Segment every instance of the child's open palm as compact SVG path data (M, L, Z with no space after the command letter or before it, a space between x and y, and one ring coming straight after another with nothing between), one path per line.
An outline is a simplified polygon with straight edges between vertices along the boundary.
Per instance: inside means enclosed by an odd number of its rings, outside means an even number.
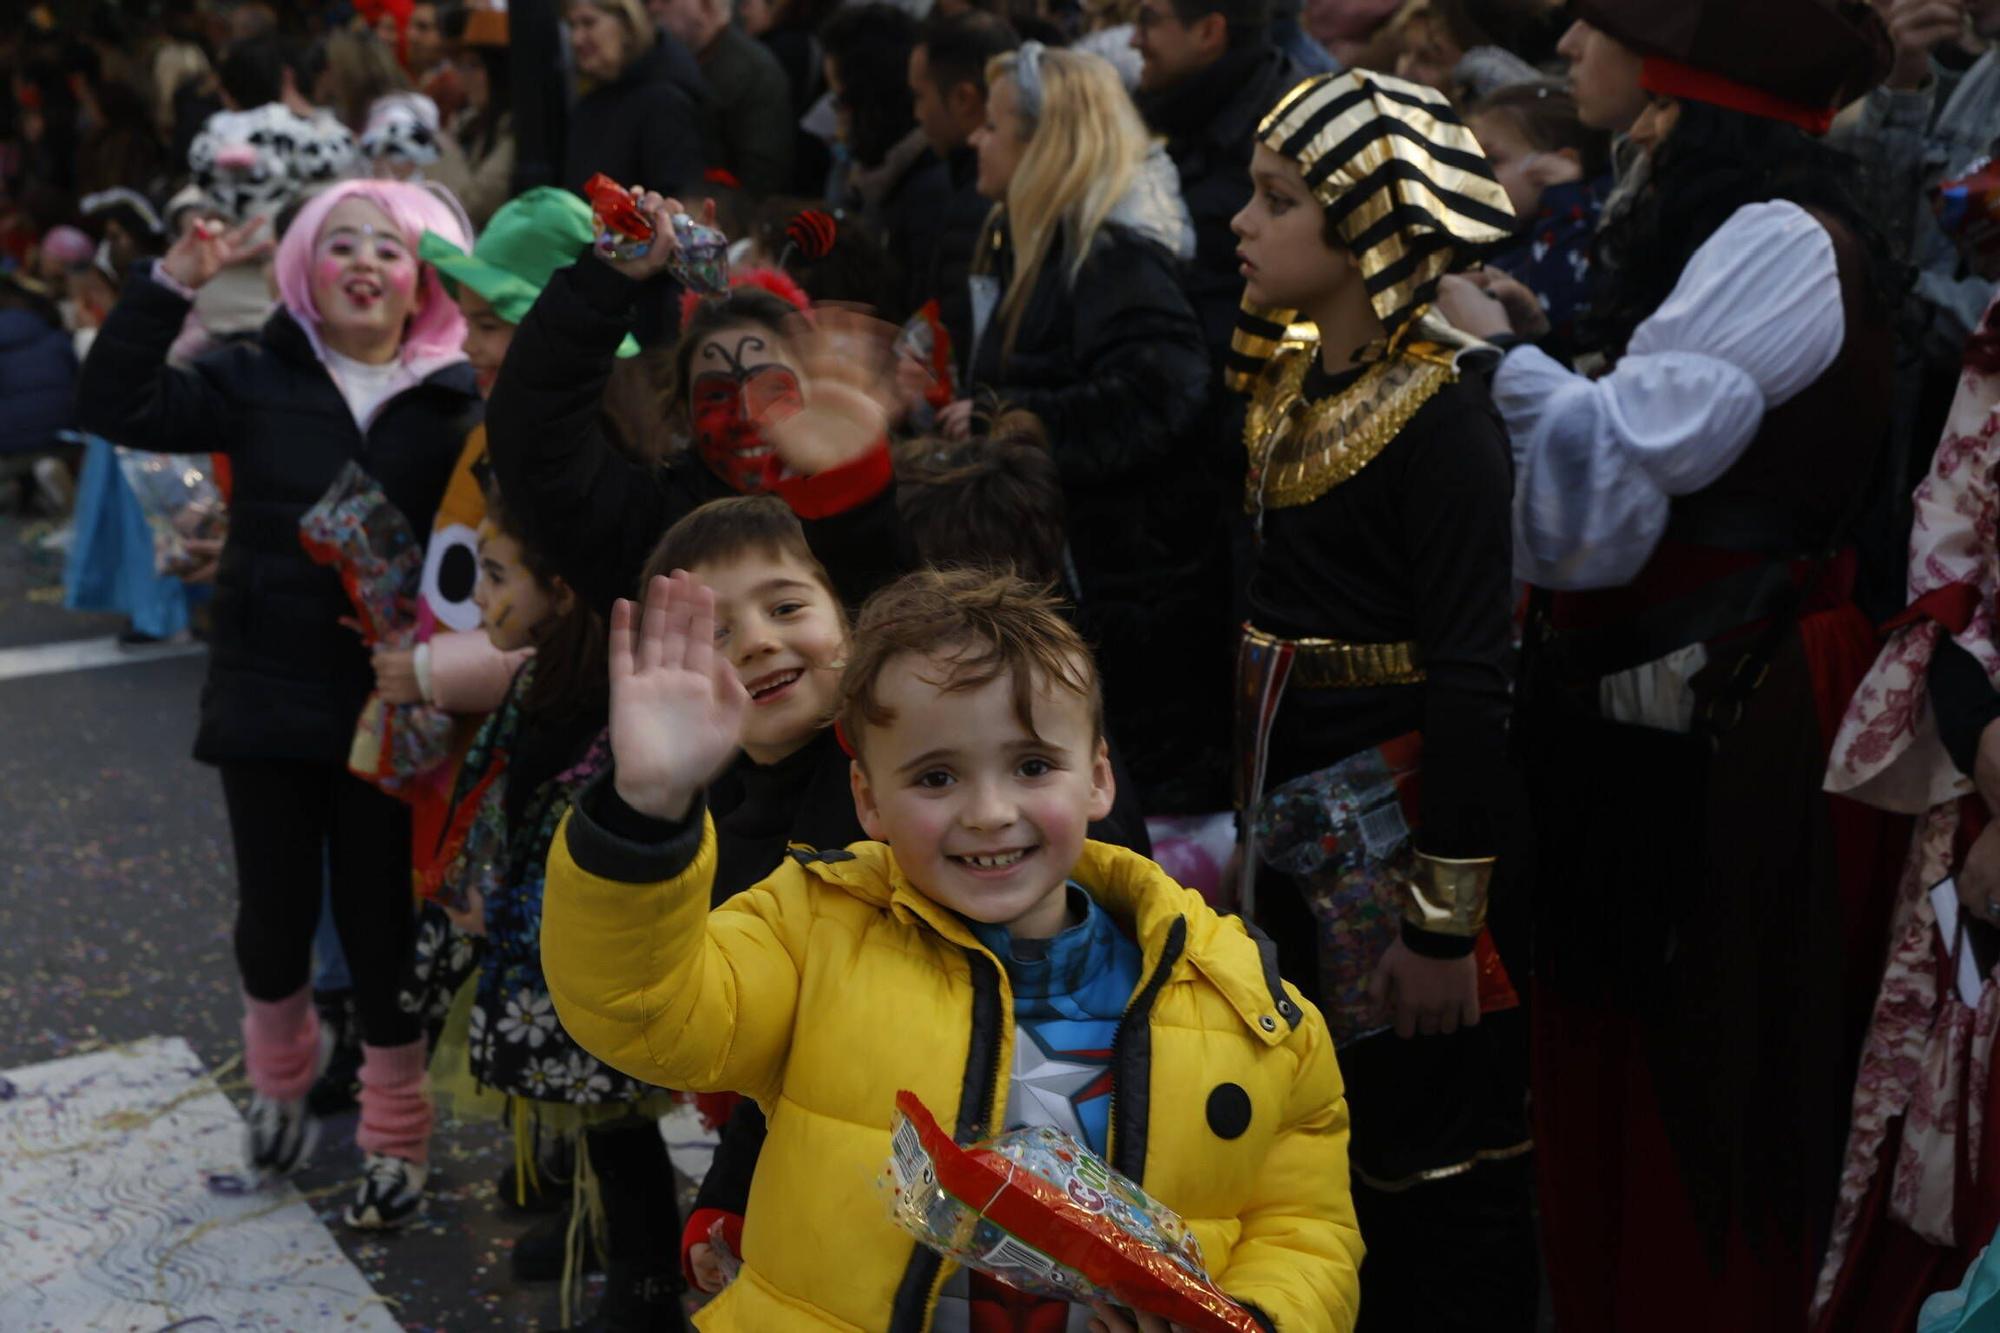
M655 577L647 589L643 614L623 598L614 605L609 642L610 736L615 764L615 791L634 811L662 820L681 821L703 786L729 762L739 747L748 698L733 666L715 651L715 593L683 570L668 577Z
M269 253L273 247L272 240L253 241L253 237L264 224L263 216L258 216L227 230L208 222L197 222L171 247L161 262L161 269L173 280L190 289L199 289L224 268Z

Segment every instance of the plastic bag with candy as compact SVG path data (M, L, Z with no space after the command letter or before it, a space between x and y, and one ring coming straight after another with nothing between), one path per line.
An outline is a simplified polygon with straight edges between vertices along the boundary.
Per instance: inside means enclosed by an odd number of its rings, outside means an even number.
M669 271L684 287L700 296L709 297L725 294L730 290L729 241L721 231L698 222L687 214L676 213L670 219L677 247L668 262Z
M1938 183L1931 192L1931 203L1941 230L1954 241L1962 257L1982 278L2000 277L2000 161L1990 154L1975 161L1958 177Z
M1393 1022L1393 1012L1373 995L1372 984L1382 958L1399 933L1403 892L1413 866L1405 805L1416 775L1414 765L1397 769L1377 747L1288 782L1265 795L1252 816L1255 842L1262 863L1296 878L1314 920L1323 1012L1338 1047L1383 1030Z
M943 323L938 300L932 299L919 308L906 322L895 339L892 350L896 356L913 358L929 372L930 378L924 400L933 410L942 410L958 397L951 337L948 329Z
M585 182L584 193L592 206L598 248L616 258L626 260L641 258L650 251L656 229L640 211L633 193L604 173L596 173Z
M312 560L335 568L355 609L365 644L405 648L415 643L416 625L412 612L421 577L424 554L406 517L388 500L377 482L350 460L318 502L300 520L300 542ZM450 715L427 704L388 705L375 693L365 702L350 751L350 771L394 794L449 757L455 727Z
M1115 1305L1155 1315L1197 1333L1258 1333L1258 1322L1209 1280L1197 1240L1178 1216L1069 1136L1046 1125L1010 1131L968 1148L954 1144L914 1093L902 1090L896 1100L891 1166L895 1184L894 1215L899 1224L940 1255L1027 1293L1072 1302Z
M226 504L212 474L212 456L205 454L172 455L144 453L119 446L115 450L121 474L137 500L153 542L155 572L164 575L180 575L200 563L187 549L188 540L220 538L227 530Z

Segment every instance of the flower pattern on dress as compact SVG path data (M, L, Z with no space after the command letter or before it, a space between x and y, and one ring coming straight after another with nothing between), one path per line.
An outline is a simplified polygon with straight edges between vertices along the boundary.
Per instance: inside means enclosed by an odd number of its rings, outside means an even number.
M508 1041L527 1044L531 1048L538 1049L549 1040L557 1025L551 998L546 993L523 990L506 1001L504 1016L498 1022L498 1034Z
M568 1057L567 1084L571 1101L580 1104L596 1104L606 1099L613 1088L612 1076L598 1060L579 1049L573 1049Z
M1930 890L1953 871L1957 833L1975 794L1943 749L1929 705L1926 674L1943 626L1929 618L1902 627L1883 648L1873 669L1853 697L1831 752L1827 788L1888 809L1921 812L1892 908L1887 961L1858 1068L1844 1163L1829 1237L1811 1306L1817 1322L1845 1277L1866 1284L1853 1243L1878 1172L1891 1170L1886 1203L1890 1216L1933 1244L1952 1244L1962 1161L1977 1162L1983 1154L1983 1114L2000 1014L2000 983L1988 976L1975 1009L1961 1002L1930 901ZM1970 621L1954 638L2000 682L2000 650L1994 642L1996 604L2000 604L2000 377L1966 368L1929 474L1916 491L1908 587L1910 603L1958 586L1977 593ZM1990 328L2000 314L1997 300L1981 324Z

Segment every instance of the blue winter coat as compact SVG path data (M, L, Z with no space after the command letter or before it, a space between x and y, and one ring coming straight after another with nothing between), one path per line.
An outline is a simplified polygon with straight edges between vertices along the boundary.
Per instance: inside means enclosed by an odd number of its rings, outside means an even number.
M0 309L0 455L48 450L58 443L58 432L68 425L78 366L69 334L27 309Z

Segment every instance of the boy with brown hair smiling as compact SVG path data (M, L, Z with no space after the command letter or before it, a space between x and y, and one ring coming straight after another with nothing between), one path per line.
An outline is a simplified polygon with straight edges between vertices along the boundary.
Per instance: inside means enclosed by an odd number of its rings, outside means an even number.
M1095 662L1050 599L1012 577L967 572L911 574L869 600L855 628L839 696L856 810L873 842L818 853L800 847L778 872L709 913L717 850L702 788L739 747L751 699L715 637L715 593L687 573L652 580L644 614L620 601L610 637L614 772L581 797L552 852L543 933L544 964L564 1027L590 1052L633 1075L680 1088L742 1090L765 1106L771 1125L748 1208L742 1273L698 1320L707 1329L972 1327L977 1306L1014 1302L953 1274L894 1225L875 1184L887 1161L893 1095L913 1089L963 1143L1024 1122L1063 1126L1188 1219L1217 1282L1273 1329L1304 1333L1352 1329L1361 1247L1347 1188L1347 1113L1331 1042L1320 1016L1274 974L1271 949L1139 856L1085 839L1115 794L1101 729ZM1066 1326L1157 1332L1159 1320L1107 1310L1073 1311Z

